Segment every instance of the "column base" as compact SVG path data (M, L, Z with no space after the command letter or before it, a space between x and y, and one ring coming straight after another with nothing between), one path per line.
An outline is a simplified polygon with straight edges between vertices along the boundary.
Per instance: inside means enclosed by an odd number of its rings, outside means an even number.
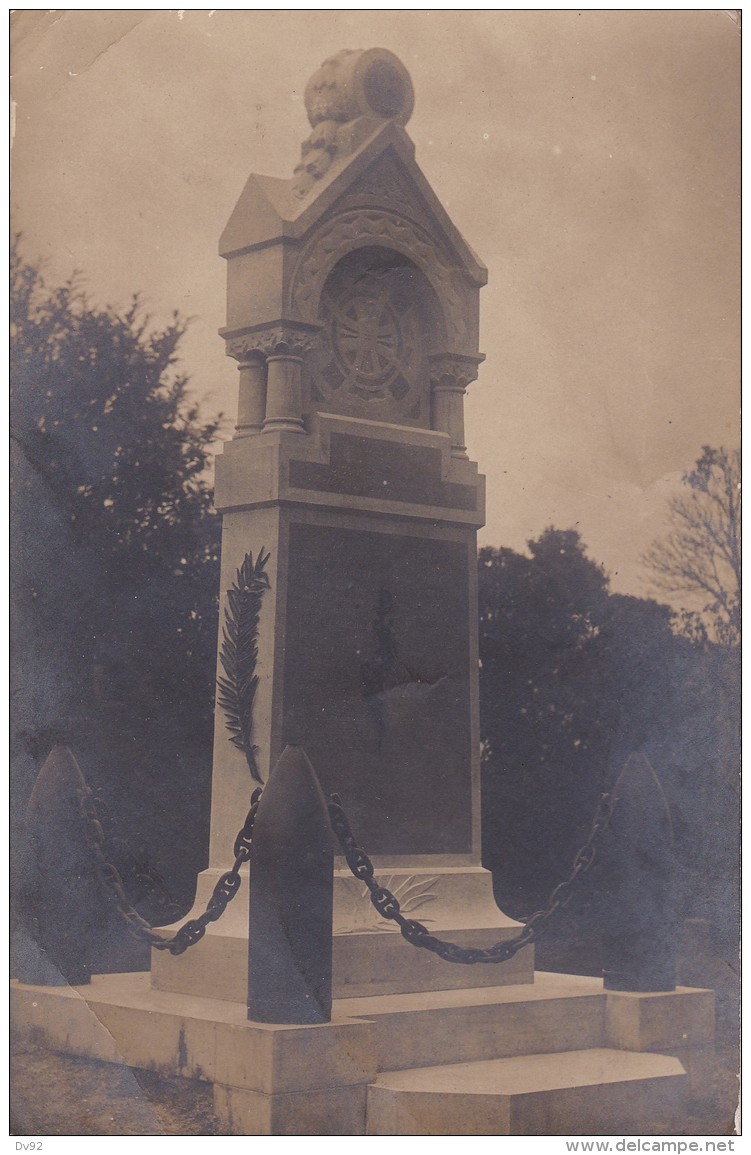
M264 423L263 428L263 432L268 432L285 431L299 433L304 433L305 429L303 421L294 419L267 419Z

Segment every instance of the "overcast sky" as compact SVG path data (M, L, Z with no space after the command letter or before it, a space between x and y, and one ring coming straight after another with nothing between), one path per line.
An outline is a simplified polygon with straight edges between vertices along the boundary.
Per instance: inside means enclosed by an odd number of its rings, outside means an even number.
M24 233L26 255L45 258L51 281L82 269L96 301L124 305L137 290L158 320L176 309L195 318L183 345L184 366L209 414L220 408L235 420L237 374L216 331L224 322L225 266L217 254L217 241L250 171L290 178L308 128L302 97L306 81L325 58L341 48L386 47L400 57L413 77L417 107L407 129L416 145L418 162L456 224L490 270L482 296L481 348L488 356L466 402L468 450L488 477L488 513L480 542L520 549L548 525L579 528L592 556L606 565L616 591L645 594L649 584L638 557L663 526L665 500L705 445L737 445L739 392L739 30L728 11L205 11L26 10L12 18L15 127L12 206L15 227Z

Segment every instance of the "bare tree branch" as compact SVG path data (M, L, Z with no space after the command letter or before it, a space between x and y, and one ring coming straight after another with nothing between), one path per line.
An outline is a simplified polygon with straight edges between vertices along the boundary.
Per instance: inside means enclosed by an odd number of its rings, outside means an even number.
M709 634L723 645L737 645L740 639L740 594L741 572L740 533L740 453L736 450L715 449L705 446L693 469L683 476L684 490L668 502L669 531L665 538L656 540L642 557L642 561L652 572L655 587L662 592L698 596L704 600L700 616Z

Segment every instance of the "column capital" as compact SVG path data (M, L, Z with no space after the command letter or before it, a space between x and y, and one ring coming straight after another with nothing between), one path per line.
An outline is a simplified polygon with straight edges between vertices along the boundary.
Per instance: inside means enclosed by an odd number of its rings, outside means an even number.
M431 384L434 390L441 389L463 392L471 382L477 378L479 365L484 359L484 354L474 357L458 354L440 353L431 355L429 359Z
M250 363L273 356L291 356L303 358L314 348L321 326L300 322L277 321L271 324L247 329L221 332L226 342L226 354L242 363Z
M432 427L450 436L452 456L462 458L467 456L464 435L463 397L467 387L478 376L478 365L484 359L484 355L472 356L444 352L431 355L429 361L432 398Z

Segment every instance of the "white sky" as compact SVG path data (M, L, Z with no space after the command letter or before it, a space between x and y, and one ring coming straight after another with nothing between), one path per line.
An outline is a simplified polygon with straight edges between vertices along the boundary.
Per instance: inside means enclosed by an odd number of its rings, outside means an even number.
M94 300L123 305L138 290L157 321L177 309L195 319L183 346L184 365L209 414L220 407L234 422L237 374L216 331L224 322L224 263L217 255L218 238L250 171L290 177L308 128L301 91L323 59L343 47L386 47L397 53L413 76L417 106L407 129L416 145L418 162L458 227L489 268L490 282L482 294L481 347L488 357L466 400L469 451L488 478L488 523L479 540L520 550L549 524L580 529L592 557L605 564L617 591L646 594L649 586L638 556L662 527L666 498L706 444L737 444L739 392L739 30L726 10L219 11L20 10L12 19L15 119L12 212L29 257L45 257L51 281L82 269Z

